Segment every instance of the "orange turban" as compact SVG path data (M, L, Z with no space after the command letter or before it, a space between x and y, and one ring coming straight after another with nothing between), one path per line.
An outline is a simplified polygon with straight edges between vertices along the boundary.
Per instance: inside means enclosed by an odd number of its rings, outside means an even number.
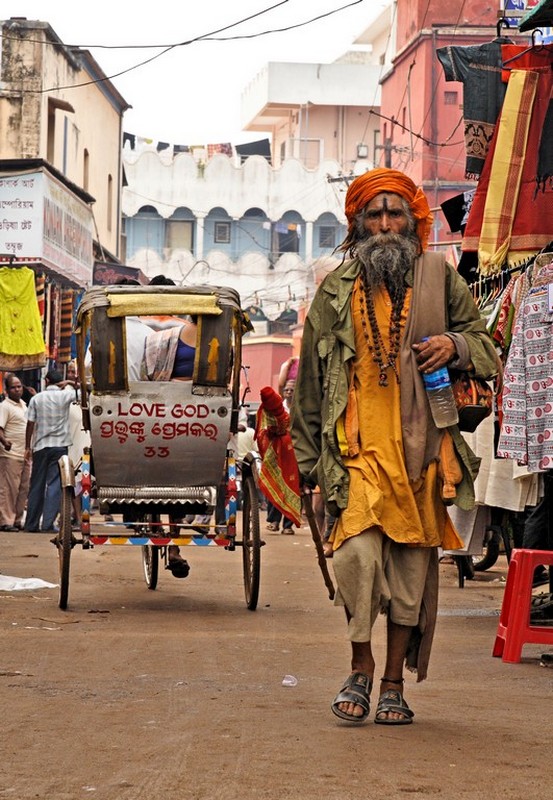
M377 195L383 193L394 193L405 199L409 204L416 221L416 231L423 251L427 248L428 240L433 218L427 199L422 189L417 187L411 179L399 171L387 168L379 168L367 172L356 178L349 187L346 196L345 211L348 222L348 228L350 232L354 224L354 218Z

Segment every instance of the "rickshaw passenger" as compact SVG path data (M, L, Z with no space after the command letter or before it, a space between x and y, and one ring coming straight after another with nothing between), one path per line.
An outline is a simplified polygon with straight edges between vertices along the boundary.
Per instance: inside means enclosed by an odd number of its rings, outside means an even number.
M168 329L151 332L146 338L141 375L143 380L157 381L180 380L191 380L193 374L196 346L197 325L194 319Z

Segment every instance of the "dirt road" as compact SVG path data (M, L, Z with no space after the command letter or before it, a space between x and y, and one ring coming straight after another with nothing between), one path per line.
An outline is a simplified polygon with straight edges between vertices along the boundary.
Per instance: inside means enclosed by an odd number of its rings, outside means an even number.
M3 723L0 750L0 798L64 800L177 800L374 800L432 796L443 800L547 797L551 791L551 697L553 670L538 666L543 646L526 646L523 664L508 665L490 656L504 587L505 561L459 590L454 566L441 565L440 615L428 680L418 685L407 675L406 697L416 714L414 725L396 728L368 724L357 729L335 720L328 706L350 669L342 612L329 602L306 528L293 537L264 533L261 595L257 612L247 611L243 597L241 555L214 548L186 548L192 574L183 581L163 572L157 591L148 591L143 580L139 547L102 547L73 551L68 612L57 609L57 589L0 593L0 686ZM57 582L57 556L46 535L0 533L0 573ZM379 620L375 646L380 666L384 626ZM286 673L298 678L295 688L281 685Z

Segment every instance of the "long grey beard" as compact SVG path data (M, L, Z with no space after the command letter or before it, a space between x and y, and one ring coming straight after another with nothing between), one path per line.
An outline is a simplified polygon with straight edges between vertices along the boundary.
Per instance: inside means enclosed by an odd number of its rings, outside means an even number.
M404 280L406 272L412 267L419 250L418 240L408 235L390 233L368 236L356 243L356 252L365 268L367 288L373 289L385 285L392 297L402 297L404 293Z

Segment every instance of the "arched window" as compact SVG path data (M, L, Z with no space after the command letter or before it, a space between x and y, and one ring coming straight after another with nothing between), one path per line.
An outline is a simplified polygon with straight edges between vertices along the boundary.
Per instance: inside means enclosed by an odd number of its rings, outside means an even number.
M324 255L329 255L341 241L345 238L346 232L345 226L339 223L334 214L327 212L320 215L314 224L313 256L318 257Z
M147 205L141 207L133 217L126 217L127 259L132 259L137 251L143 249L153 250L161 256L163 251L164 241L164 221L154 207Z
M295 211L286 211L279 220L273 224L273 254L278 256L284 253L294 253L301 254L305 249L302 243L302 238L305 234L305 224L299 213Z
M170 218L166 220L165 229L165 247L171 250L180 249L186 249L193 253L194 241L194 232L195 218L189 208L176 208Z

